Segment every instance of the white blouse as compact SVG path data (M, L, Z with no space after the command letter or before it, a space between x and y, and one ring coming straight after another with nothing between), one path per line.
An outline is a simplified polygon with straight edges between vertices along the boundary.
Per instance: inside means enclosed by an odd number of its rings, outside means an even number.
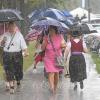
M6 38L4 50L6 52L18 52L27 48L27 46L23 36L20 32L16 32L14 36L12 36L9 32L6 33L2 36ZM10 47L11 48L7 49L12 38L13 37L13 39L10 45Z

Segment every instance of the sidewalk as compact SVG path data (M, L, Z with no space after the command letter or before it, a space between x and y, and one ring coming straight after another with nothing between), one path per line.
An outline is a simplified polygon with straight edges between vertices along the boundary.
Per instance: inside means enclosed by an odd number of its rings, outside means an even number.
M87 68L88 72L87 70L88 77L87 80L84 81L85 85L84 85L85 87L82 91L79 87L77 91L74 91L73 89L73 85L74 84L70 83L70 79L68 78L64 78L64 77L60 80L57 93L54 97L50 92L48 87L48 83L47 81L44 77L43 70L43 66L38 66L37 73L35 74L32 73L32 69L29 69L26 73L23 80L21 89L16 90L15 94L12 95L7 92L5 92L4 87L4 86L2 83L0 86L0 100L100 100L100 80L99 76L96 72L95 69L95 65L92 60L90 56L91 55L86 55Z

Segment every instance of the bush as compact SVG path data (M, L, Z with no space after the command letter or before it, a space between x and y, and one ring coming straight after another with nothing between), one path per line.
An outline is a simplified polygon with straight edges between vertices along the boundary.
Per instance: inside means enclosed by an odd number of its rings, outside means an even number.
M100 57L95 53L93 53L91 54L95 64L96 64L96 69L99 74L100 74Z

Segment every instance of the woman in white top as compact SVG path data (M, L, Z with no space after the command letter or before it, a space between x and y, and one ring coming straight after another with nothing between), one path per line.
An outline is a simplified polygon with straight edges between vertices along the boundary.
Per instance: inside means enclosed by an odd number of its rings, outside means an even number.
M4 69L6 74L6 78L9 83L10 88L10 92L13 93L14 93L14 80L18 81L17 82L18 87L20 84L20 80L22 80L23 76L23 58L22 54L23 52L24 56L27 56L28 55L26 42L25 41L21 33L19 32L21 31L16 31L16 26L15 22L9 22L8 27L8 32L5 33L3 37L3 40L1 42L2 45L4 45L3 52L3 61Z

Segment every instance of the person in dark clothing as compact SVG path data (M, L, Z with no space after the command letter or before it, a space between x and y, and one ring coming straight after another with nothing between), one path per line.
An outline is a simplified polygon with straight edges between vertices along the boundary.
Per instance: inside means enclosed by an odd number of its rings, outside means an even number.
M75 91L77 88L77 84L78 82L80 83L80 87L82 90L84 86L83 84L83 80L87 78L86 71L86 66L85 59L83 53L88 52L85 42L83 41L81 37L81 33L79 31L75 30L74 29L71 33L72 39L71 37L70 42L67 43L67 46L65 52L66 57L70 51L69 69L70 77L71 82L74 83L74 87Z

